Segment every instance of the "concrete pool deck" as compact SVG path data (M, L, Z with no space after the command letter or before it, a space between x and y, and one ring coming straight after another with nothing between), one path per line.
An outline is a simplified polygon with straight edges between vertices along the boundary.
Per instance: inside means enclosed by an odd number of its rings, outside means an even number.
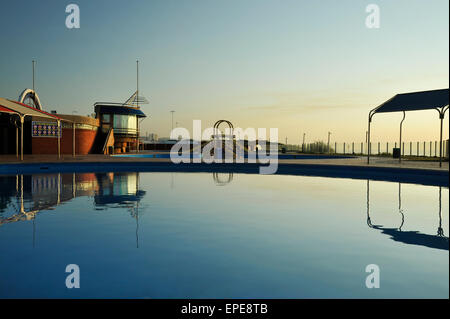
M18 161L15 156L0 156L0 174L8 175L17 174L87 172L128 172L132 171L147 172L191 172L214 173L243 173L258 174L260 167L268 164L250 163L215 163L211 164L199 163L189 163L173 164L169 158L153 158L119 157L104 155L86 155L73 157L67 154L60 159L53 155L26 155L23 161ZM449 187L449 163L444 161L439 168L439 162L431 161L403 160L400 164L397 159L382 157L371 157L371 164L366 164L366 157L359 157L349 158L299 159L278 159L277 175L295 175L363 179L441 186ZM143 152L139 154L168 154L161 152Z
M428 160L424 161L403 159L401 163L396 159L385 157L371 157L371 163L367 165L367 157L356 156L352 158L335 158L313 159L278 159L279 164L294 164L335 165L350 166L369 167L404 168L445 171L449 172L449 161L442 162L442 167L439 167L439 162ZM25 155L23 161L18 160L14 155L0 155L0 165L7 164L27 164L36 163L34 164L44 163L48 164L53 163L78 163L82 162L87 163L99 162L118 163L128 163L135 162L139 163L150 162L171 162L169 158L150 158L128 157L120 157L105 155L89 154L91 155L77 155L75 158L70 155L63 155L60 160L54 155ZM140 154L167 154L167 152L141 152Z

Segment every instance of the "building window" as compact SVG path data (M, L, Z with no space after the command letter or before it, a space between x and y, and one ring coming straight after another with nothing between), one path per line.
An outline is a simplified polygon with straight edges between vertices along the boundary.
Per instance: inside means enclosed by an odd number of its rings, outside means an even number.
M110 114L102 114L102 122L105 123L110 123Z
M115 133L124 134L130 134L134 135L137 134L137 119L136 115L126 115L114 114L114 122L113 126L114 130Z

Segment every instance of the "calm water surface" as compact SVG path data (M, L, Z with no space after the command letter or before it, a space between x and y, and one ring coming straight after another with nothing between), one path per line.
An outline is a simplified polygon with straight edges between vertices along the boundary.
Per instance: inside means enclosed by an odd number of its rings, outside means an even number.
M374 181L300 176L188 173L97 173L64 174L0 176L0 297L5 298L230 298L449 298L449 195L448 188ZM78 264L81 274L80 289L66 289L67 264ZM374 263L380 267L380 289L367 289L365 267Z

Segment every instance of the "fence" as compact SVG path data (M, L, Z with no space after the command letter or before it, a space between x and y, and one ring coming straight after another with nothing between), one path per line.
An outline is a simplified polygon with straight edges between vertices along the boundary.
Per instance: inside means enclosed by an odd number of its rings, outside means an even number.
M316 142L312 143L306 143L303 145L292 145L294 144L281 145L280 151L294 152L309 153L320 153L343 154L367 155L368 150L368 146L366 142L334 142L329 144L329 149L327 144L323 142ZM402 156L429 157L439 157L440 151L439 141L430 141L428 142L403 142L401 146L401 152ZM390 156L393 152L393 148L399 148L399 142L371 142L371 155ZM448 158L449 151L448 147L449 141L447 140L442 142L442 156Z

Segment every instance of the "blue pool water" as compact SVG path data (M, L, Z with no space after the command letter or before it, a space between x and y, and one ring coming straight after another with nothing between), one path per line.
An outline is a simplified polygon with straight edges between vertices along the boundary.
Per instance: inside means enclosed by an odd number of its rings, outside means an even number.
M76 173L0 176L0 297L59 298L358 298L449 298L449 293L449 195L448 188L387 182L320 177L208 173ZM368 289L365 284L367 274L364 269L370 264L377 264L380 270L380 288ZM80 288L66 289L67 264L77 264L80 270Z

